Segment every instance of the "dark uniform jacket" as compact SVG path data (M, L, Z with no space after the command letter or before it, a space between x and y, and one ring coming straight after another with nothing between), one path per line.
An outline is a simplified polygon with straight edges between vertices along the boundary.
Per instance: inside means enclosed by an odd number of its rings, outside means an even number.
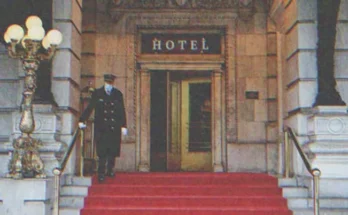
M97 153L99 157L103 156L107 153L110 153L114 156L120 156L121 131L121 127L126 127L126 118L123 97L122 93L117 89L113 88L110 95L107 95L103 85L103 87L96 89L93 93L90 101L87 107L80 117L80 122L83 122L87 120L93 110L95 110L94 131L94 140L96 143Z

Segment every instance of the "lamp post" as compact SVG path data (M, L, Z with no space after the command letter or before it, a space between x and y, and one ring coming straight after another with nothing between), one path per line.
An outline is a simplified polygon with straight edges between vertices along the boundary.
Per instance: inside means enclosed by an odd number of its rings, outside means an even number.
M31 137L31 133L35 130L35 123L32 104L36 87L36 71L38 68L41 61L51 59L55 53L56 47L62 42L62 35L58 30L52 29L45 36L45 31L42 26L42 22L40 18L36 16L29 16L25 21L26 30L16 24L9 26L4 35L4 39L8 46L8 53L10 57L21 59L24 71L25 71L24 86L21 117L19 128L22 135L13 141L14 150L9 165L9 172L8 177L19 179L24 177L37 178L45 178L44 167L38 151L38 146L40 145L40 141Z

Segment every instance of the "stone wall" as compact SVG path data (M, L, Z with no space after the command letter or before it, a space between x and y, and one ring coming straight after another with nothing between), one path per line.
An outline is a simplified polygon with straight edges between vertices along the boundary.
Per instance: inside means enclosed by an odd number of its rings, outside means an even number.
M275 1L271 11L270 16L277 25L277 30L283 39L281 46L283 47L282 58L282 64L281 68L282 74L283 95L284 99L281 104L284 111L282 115L286 126L290 126L297 134L301 145L308 140L307 135L307 121L308 113L310 113L317 94L317 77L316 54L317 35L316 22L316 0L304 0L292 1L284 0L282 1ZM295 153L294 158L294 172L304 172L303 163Z
M93 55L89 55L89 58L95 57L95 65L93 65L94 71L91 69L82 71L82 75L85 75L93 73L93 87L98 88L104 84L103 75L107 73L113 74L118 77L115 81L114 85L123 93L126 111L126 115L128 134L122 141L121 153L120 157L116 159L116 169L126 171L135 171L136 167L135 166L135 141L136 137L135 130L135 124L136 120L135 113L135 107L136 83L134 54L134 39L135 35L127 31L128 24L126 19L121 20L118 22L113 22L106 10L105 2L101 1L93 1L96 9L95 13L89 13L88 16L95 16L96 22L92 24L88 23L83 26L90 29L88 36L83 35L89 45L86 49L93 50ZM95 42L91 43L89 39L93 37Z
M338 107L330 106L313 108L317 93L318 77L316 52L318 39L317 34L317 5L315 0L300 0L294 1L284 0L274 2L270 15L277 25L277 31L284 36L283 45L285 48L283 56L285 62L281 68L283 73L284 96L285 100L282 104L284 108L284 113L285 125L291 127L297 135L300 143L304 149L312 152L316 155L310 161L314 167L323 168L322 177L341 177L337 170L339 165L343 165L346 161L340 159L336 152L332 151L333 147L342 151L346 151L340 142L345 134L330 132L333 125L324 123L337 120L340 121L345 120L346 106ZM347 85L346 56L346 34L347 22L346 9L348 5L348 1L342 0L338 17L336 41L335 62L334 72L337 83L337 88L343 100L347 103L348 99L346 92ZM304 167L302 159L295 153L293 159L294 174L304 176L310 174ZM325 140L319 138L322 133L326 134ZM313 120L322 117L326 120Z
M277 140L278 136L277 117L277 89L276 60L277 56L276 49L275 31L267 17L267 6L259 1L255 1L256 12L251 20L239 20L235 23L230 23L226 35L227 39L226 46L227 47L225 85L226 93L224 102L226 106L226 138L227 148L225 152L228 171L276 171L277 161ZM111 73L119 77L115 84L124 94L126 105L127 119L129 134L122 142L121 156L116 163L116 168L124 170L136 170L136 164L136 133L136 77L136 32L134 22L138 25L154 27L164 25L188 26L193 25L212 26L221 25L221 23L216 23L212 20L208 23L202 20L196 23L194 19L185 19L171 21L168 16L160 14L158 19L154 14L144 14L144 17L140 16L125 15L115 22L108 16L104 1L87 0L84 4L82 35L83 45L82 52L81 89L87 86L100 87L103 83L103 73ZM246 99L246 91L258 91L258 99ZM256 157L252 161L244 162L251 156Z
M7 153L7 147L5 147L6 143L10 141L13 127L12 116L12 112L19 112L19 107L21 95L22 84L20 78L19 79L20 74L24 74L21 68L21 62L17 59L13 59L9 57L5 46L0 46L0 83L1 87L0 94L0 177L6 175L8 168L8 163L9 157Z
M82 44L81 40L82 24L82 0L76 0L70 1L62 0L53 1L53 27L61 31L63 35L63 41L58 50L53 60L52 71L52 92L58 105L58 108L57 112L61 120L61 127L60 132L57 136L63 143L70 144L72 134L77 127L77 119L79 115L80 107L80 86L81 56L81 48ZM71 162L67 169L67 172L74 171L75 154L71 158Z
M305 124L306 117L301 110L312 107L317 93L317 76L316 55L317 33L315 19L316 21L316 1L312 0L310 1L290 1L285 5L284 20L284 29L286 41L286 52L285 56L286 60L285 71L284 69L286 83L284 83L287 87L285 94L287 99L285 109L289 116L287 123L291 127L295 128L299 135L303 135L307 133Z
M228 144L228 157L229 165L228 170L233 172L238 171L250 171L275 172L277 165L277 88L277 46L275 30L272 21L268 20L266 5L256 1L256 14L249 20L244 20L238 19L237 25L236 66L236 78L237 122L237 137L235 141ZM248 92L252 93L256 92L258 96L251 98L247 96Z

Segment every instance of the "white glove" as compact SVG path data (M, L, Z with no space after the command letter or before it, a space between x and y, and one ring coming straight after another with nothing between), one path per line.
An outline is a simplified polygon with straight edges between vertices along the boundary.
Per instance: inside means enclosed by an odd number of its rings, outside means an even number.
M83 129L87 127L85 123L81 122L79 122L78 125L80 129Z
M121 132L122 130L122 135L127 135L128 131L127 128L122 127Z

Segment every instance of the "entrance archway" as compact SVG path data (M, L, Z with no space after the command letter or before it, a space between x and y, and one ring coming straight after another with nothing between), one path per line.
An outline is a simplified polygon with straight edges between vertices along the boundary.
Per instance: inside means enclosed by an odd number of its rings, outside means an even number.
M147 172L151 170L151 92L151 72L162 71L174 72L177 71L192 71L195 73L210 72L211 88L211 166L211 170L215 172L220 172L224 171L223 164L223 155L222 157L223 147L226 147L223 137L223 121L223 96L224 92L223 83L223 62L219 61L214 62L185 63L181 62L164 63L142 62L138 62L140 67L138 71L137 84L138 88L137 93L137 136L139 137L137 141L137 170Z

